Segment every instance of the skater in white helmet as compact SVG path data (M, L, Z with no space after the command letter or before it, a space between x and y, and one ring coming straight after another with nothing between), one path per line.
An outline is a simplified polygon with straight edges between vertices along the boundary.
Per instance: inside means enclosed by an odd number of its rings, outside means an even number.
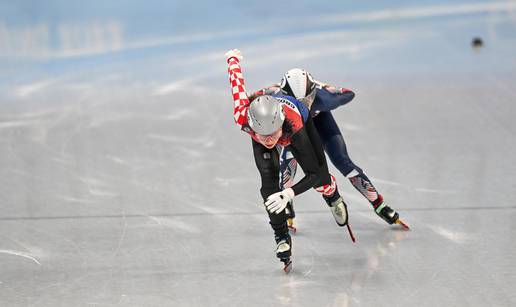
M389 224L400 224L403 228L408 229L407 225L400 220L399 214L386 204L382 195L378 193L371 181L360 167L355 164L349 157L343 136L331 112L333 110L348 103L354 98L355 94L350 89L334 87L315 80L305 69L295 68L285 73L280 83L250 94L251 100L265 94L279 93L297 98L310 110L310 114L323 144L325 151L334 165L371 204L376 214ZM288 148L281 149L280 160L280 188L289 187L293 182L297 165L295 158L288 152ZM295 213L292 200L287 206L288 224L291 229L295 231L294 221Z

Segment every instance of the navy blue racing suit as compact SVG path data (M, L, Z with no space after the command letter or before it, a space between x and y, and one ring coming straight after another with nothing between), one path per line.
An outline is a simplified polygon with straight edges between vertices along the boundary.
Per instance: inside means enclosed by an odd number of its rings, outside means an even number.
M375 201L380 201L378 193L368 177L359 166L358 166L350 159L343 136L331 112L333 110L348 103L353 99L355 95L352 91L345 89L338 89L332 88L331 92L327 87L322 86L318 86L314 101L310 109L310 113L313 118L314 125L319 134L320 138L323 143L324 149L333 164L345 177L349 179L353 186L375 207ZM280 189L287 188L293 184L296 168L296 162L291 154L284 148L280 155Z

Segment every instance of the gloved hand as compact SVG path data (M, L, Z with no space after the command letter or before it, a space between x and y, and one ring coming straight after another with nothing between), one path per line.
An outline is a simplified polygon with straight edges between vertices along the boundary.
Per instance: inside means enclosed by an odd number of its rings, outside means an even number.
M289 202L293 199L295 195L293 190L290 188L288 188L284 190L273 194L268 197L266 202L265 203L266 208L269 212L278 214L285 209L285 208Z
M228 60L234 57L235 58L239 61L240 61L244 58L243 57L240 51L241 50L235 49L231 49L233 50L230 50L225 53L226 58L227 62Z

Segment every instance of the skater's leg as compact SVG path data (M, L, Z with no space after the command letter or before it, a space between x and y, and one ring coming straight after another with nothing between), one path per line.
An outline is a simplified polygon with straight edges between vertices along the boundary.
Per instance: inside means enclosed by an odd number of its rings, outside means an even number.
M326 157L324 153L323 144L314 124L312 118L308 118L307 122L305 123L306 131L309 137L313 147L317 160L319 164L319 181L313 187L319 187L333 184L328 168ZM335 186L334 185L332 191L325 191L325 195L331 192L332 194Z
M306 124L307 130L311 140L317 157L321 165L320 172L320 182L314 187L316 191L320 192L328 205L338 225L345 226L348 222L348 214L346 205L339 193L338 190L335 178L329 172L321 140L313 121L309 119Z
M340 135L336 135L328 140L327 151L334 164L340 166L339 169L349 180L356 190L362 194L369 202L375 211L375 213L388 223L392 224L398 221L399 217L398 213L388 206L386 204L382 196L378 192L373 184L361 168L357 166L349 159L345 150L345 144L343 139ZM336 152L346 153L345 155L337 155Z
M314 123L320 135L326 151L331 161L336 167L351 183L370 203L373 207L376 213L383 219L390 224L397 222L400 216L395 211L385 204L383 197L379 194L371 181L359 166L356 165L349 157L344 139L331 112L322 112L314 118Z
M378 197L378 193L369 179L364 173L361 168L354 164L349 157L344 139L331 112L322 112L314 118L314 122L324 144L324 147L331 161L344 176L349 179L353 186L372 204Z
M349 157L344 139L340 130L331 112L322 112L313 118L314 124L319 134L324 146L324 149L328 155L331 161L340 172L345 176L349 174L356 167Z
M260 191L264 202L270 195L279 191L279 156L276 149L268 149L253 140L252 142L255 161L257 167L260 173L261 179L261 187ZM283 211L278 214L268 212L270 224L274 231L276 237L281 237L288 233L287 220L285 212Z
M279 191L279 159L277 151L274 149L268 149L254 140L252 140L253 151L255 162L261 177L261 186L260 190L262 197L265 202L268 196Z

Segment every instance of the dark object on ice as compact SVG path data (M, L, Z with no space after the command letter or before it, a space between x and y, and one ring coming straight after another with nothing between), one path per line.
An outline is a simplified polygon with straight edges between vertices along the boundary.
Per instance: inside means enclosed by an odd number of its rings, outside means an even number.
M479 37L475 37L473 38L471 43L473 48L479 48L483 46L483 40Z

